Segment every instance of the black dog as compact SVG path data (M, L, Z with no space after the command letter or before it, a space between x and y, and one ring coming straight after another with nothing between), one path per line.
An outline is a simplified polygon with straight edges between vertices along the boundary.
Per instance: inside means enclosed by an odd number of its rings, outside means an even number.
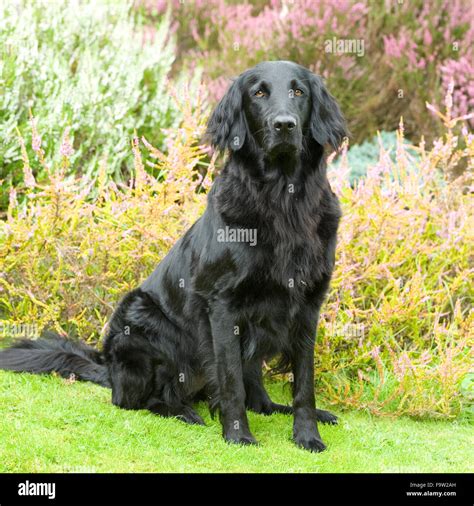
M240 443L255 443L248 424L246 408L265 414L278 412L295 414L293 436L296 443L309 450L320 451L325 448L317 428L317 421L336 423L336 416L315 408L314 385L314 345L319 312L328 288L335 261L336 234L341 213L338 202L327 181L324 148L327 143L337 148L347 134L344 120L336 102L326 89L321 79L299 65L279 61L262 63L240 75L234 82L211 116L208 127L211 143L220 150L229 150L228 160L208 196L208 206L204 214L175 245L141 287L126 295L112 316L102 352L58 337L18 342L0 354L0 368L18 371L41 372L55 371L66 377L73 373L80 379L92 381L112 388L112 403L127 409L147 409L156 414L177 417L189 423L204 423L192 406L196 400L206 398L212 410L219 409L225 440ZM262 362L277 355L281 357L279 368L293 372L293 407L274 404L263 387Z

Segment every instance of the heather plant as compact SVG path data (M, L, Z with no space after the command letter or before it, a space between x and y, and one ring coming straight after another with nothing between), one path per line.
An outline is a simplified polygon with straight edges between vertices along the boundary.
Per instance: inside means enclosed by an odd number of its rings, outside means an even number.
M460 117L468 114L474 110L474 54L471 54L470 57L463 56L458 60L453 59L445 60L441 66L442 86L446 93L449 91L450 83L456 81L457 85L453 93L453 112L456 116ZM474 120L472 117L469 121L471 126L474 126Z
M353 145L350 149L345 152L346 157L339 157L329 168L330 171L337 171L344 170L349 167L348 176L350 184L354 185L361 177L365 177L369 168L379 162L380 147L391 157L392 161L396 160L397 139L398 140L397 132L389 132L381 131L378 135L359 144ZM404 148L411 158L418 157L412 148L410 149L412 145L407 139L404 139ZM413 163L409 166L413 169Z
M29 156L40 152L53 163L58 163L64 154L57 151L57 141L66 127L69 140L68 157L75 172L91 177L96 177L102 162L106 168L107 176L117 180L128 179L132 165L129 143L135 130L159 147L164 147L165 138L164 129L177 125L181 115L170 95L168 83L174 58L175 44L169 38L169 20L164 16L157 25L153 40L146 39L136 14L132 11L130 2L97 2L90 0L64 2L9 0L0 3L0 178L15 183L20 180L22 162L16 131L17 126L23 132L33 132L34 140L26 145ZM36 177L41 181L48 176L41 165L31 167ZM179 75L174 82L174 87L181 87ZM188 80L194 82L191 73Z
M119 298L146 277L183 231L197 218L203 207L205 195L195 190L207 186L201 174L207 174L206 149L197 142L203 134L206 117L201 99L196 102L197 114L190 116L191 102L188 92L174 96L175 106L183 115L182 123L170 137L173 141L166 153L151 145L145 138L132 137L129 148L134 168L129 184L116 183L108 178L106 162L102 161L96 179L91 180L85 175L75 179L66 177L68 169L75 166L65 145L66 131L61 140L62 157L58 162L48 160L41 150L30 159L23 133L19 131L18 141L22 152L24 182L9 191L9 204L6 220L0 223L0 318L10 326L22 321L41 329L46 327L91 341L96 341ZM44 182L38 182L33 174L39 171L46 174ZM158 173L158 179L148 174L147 166ZM4 183L1 191L8 189Z
M457 125L471 118L455 118L451 116L453 83L446 98L446 113L441 113L429 103L429 108L442 120L446 133L428 150L423 140L418 149L418 159L411 158L403 142L403 122L398 132L395 161L381 146L379 160L355 186L348 185L343 170L331 172L333 188L340 194L344 215L339 238L337 268L327 308L323 315L322 334L316 353L321 389L336 404L370 411L377 414L394 413L425 417L453 417L464 409L472 414L472 366L474 338L472 243L473 239L472 172L474 165L474 137L464 126L461 137L452 133ZM460 177L454 177L456 166L465 162L468 169Z
M424 140L419 146L407 148L402 123L398 131L394 157L380 144L378 161L368 168L367 176L351 186L347 178L348 160L343 151L341 167L330 172L332 188L340 196L343 212L332 290L323 310L315 357L318 396L340 407L363 409L375 414L406 414L417 417L452 418L467 412L472 393L473 312L471 306L474 285L471 253L473 209L471 196L474 137L464 128L459 136L455 132L467 119L452 117L452 95L448 95L445 113L430 105L446 132L429 148ZM25 131L19 130L19 144L23 154L23 183L11 190L7 218L0 225L0 311L3 322L14 329L26 324L53 328L93 343L99 342L107 322L120 297L141 282L202 211L206 202L204 193L215 171L207 149L199 143L205 128L206 106L201 99L193 109L186 94L171 95L183 119L177 129L169 129L166 150L155 147L144 137L134 137L129 148L134 161L133 177L128 185L106 180L107 167L102 164L96 181L84 182L65 177L76 162L70 156L67 131L58 138L62 155L58 163L48 159L41 149L29 157L30 141L24 139ZM39 165L48 177L41 183L34 178ZM455 167L464 163L469 168L457 177ZM157 177L146 171L148 166ZM29 128L36 124L32 117Z
M425 101L440 104L446 92L448 84L453 77L457 84L454 96L454 106L459 116L469 113L474 101L474 79L473 66L474 28L472 24L472 2L465 0L446 0L399 2L379 2L336 0L269 0L256 2L220 0L144 0L135 4L146 8L151 25L168 8L173 20L173 27L180 41L180 61L187 63L205 62L205 76L211 95L220 99L231 77L262 60L282 59L295 61L326 77L329 88L339 101L348 119L354 142L359 143L374 136L378 130L395 131L400 116L404 116L406 137L418 142L422 131L430 141L442 133L425 107Z

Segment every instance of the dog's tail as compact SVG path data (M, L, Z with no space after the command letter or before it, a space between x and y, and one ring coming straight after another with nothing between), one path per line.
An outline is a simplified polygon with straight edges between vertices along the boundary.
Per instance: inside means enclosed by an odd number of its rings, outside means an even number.
M100 352L88 345L70 340L48 331L39 339L34 340L24 339L17 340L10 347L0 351L0 369L20 372L41 373L57 372L61 377L70 378L73 374L76 379L93 382L106 387L110 387L107 368L104 364L103 356Z

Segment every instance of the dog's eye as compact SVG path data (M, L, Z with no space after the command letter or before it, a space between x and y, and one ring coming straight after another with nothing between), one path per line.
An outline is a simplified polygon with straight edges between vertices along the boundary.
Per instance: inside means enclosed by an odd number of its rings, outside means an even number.
M266 94L263 90L259 89L260 90L256 91L254 95L258 98L264 97Z
M301 96L303 95L303 91L299 89L295 89L294 91L294 95L297 96Z

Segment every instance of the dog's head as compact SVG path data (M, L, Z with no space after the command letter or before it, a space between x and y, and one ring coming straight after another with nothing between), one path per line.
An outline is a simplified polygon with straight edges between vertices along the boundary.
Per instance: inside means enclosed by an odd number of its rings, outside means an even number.
M321 146L329 144L335 149L339 147L344 137L348 135L344 119L336 101L327 90L322 79L300 65L284 61L262 62L236 78L210 117L207 133L213 146L221 150L228 148L235 152L245 147L262 150L265 157L272 159L282 156L297 156L308 144L309 139Z

